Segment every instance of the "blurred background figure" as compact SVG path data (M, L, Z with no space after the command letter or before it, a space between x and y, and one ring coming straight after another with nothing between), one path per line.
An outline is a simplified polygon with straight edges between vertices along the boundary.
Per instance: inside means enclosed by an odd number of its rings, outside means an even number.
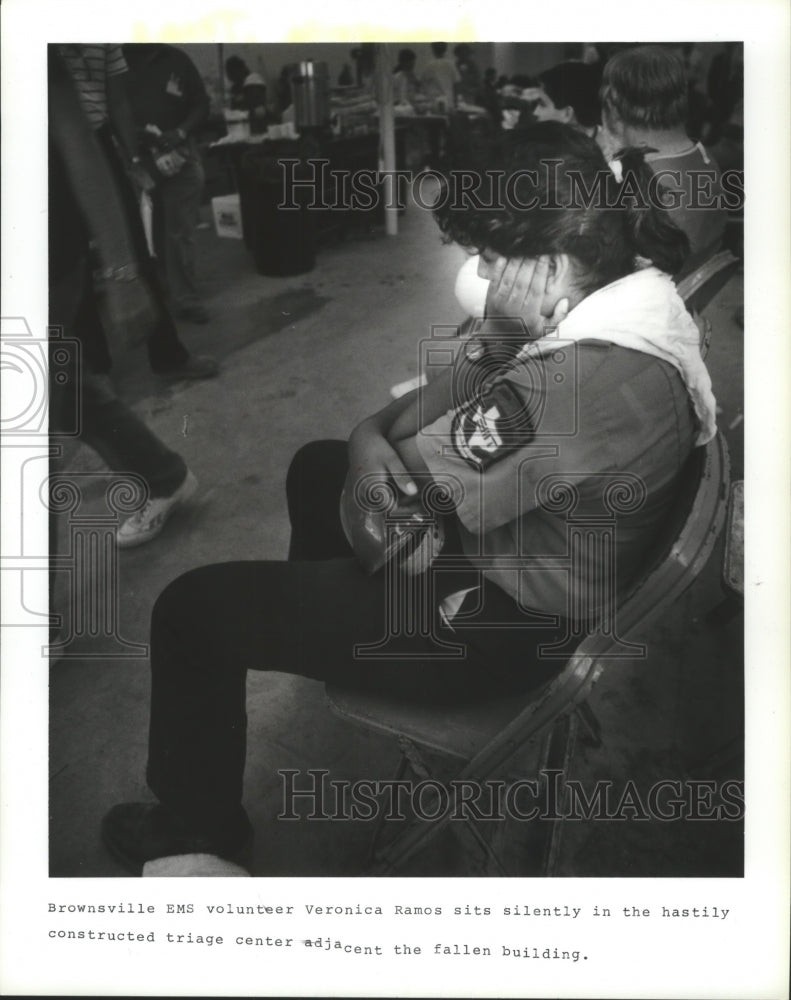
M277 108L281 116L286 109L291 107L293 102L291 81L289 68L285 65L281 70L276 85L276 100Z
M153 235L145 232L141 216L141 205L152 193L155 186L153 165L141 145L128 98L128 66L120 46L104 44L89 45L62 45L58 47L60 68L68 75L67 86L74 88L85 117L99 143L100 151L112 175L127 227L134 242L137 262L156 311L156 321L150 331L147 343L150 367L158 374L173 379L198 379L216 376L219 369L212 357L191 355L179 337L152 252Z
M436 110L450 110L455 107L456 101L457 89L461 81L461 77L454 61L447 56L447 42L435 42L430 44L433 57L426 65L420 77L423 88L427 95L434 103Z
M227 100L229 108L233 110L245 110L245 104L243 88L245 80L249 77L250 71L244 60L232 54L225 62L225 73L230 83Z
M109 377L112 348L143 340L157 321L156 304L144 279L118 186L80 104L67 69L55 46L49 49L49 291L50 325L62 329L65 337L80 342L81 370L73 356L66 379L52 378L50 388L50 431L55 435L67 426L69 415L80 412L80 440L97 452L114 473L133 473L143 479L148 489L148 501L119 527L116 538L119 547L136 546L155 539L172 513L193 495L198 483L180 456L165 445L116 394Z
M268 125L279 122L281 117L270 109L267 102L267 88L263 77L257 73L249 73L243 84L243 107L248 110L251 133L261 133L266 132Z
M602 107L602 128L597 137L607 157L612 158L623 148L633 146L646 148L645 162L660 176L660 182L671 217L677 226L685 232L690 242L690 253L678 278L688 274L721 248L727 220L726 213L717 201L722 192L719 167L706 149L687 135L688 85L684 64L680 56L667 48L651 45L626 49L615 54L604 67L601 95ZM698 182L703 175L708 181L702 191Z
M485 71L479 97L479 104L486 109L489 114L492 121L497 125L501 123L502 113L498 90L499 90L497 70L493 67L489 67Z
M521 96L524 101L536 101L532 114L536 121L556 120L571 125L591 136L595 136L599 126L601 114L598 93L601 78L597 67L582 62L568 61L559 64L539 74L540 87L524 89Z
M404 48L399 51L395 68L392 76L394 104L411 113L424 114L429 110L431 101L425 93L420 81L415 72L416 54L412 49ZM429 138L421 127L410 124L402 125L403 133L404 166L408 169L419 170L425 166L430 154L431 143Z
M135 44L125 46L124 52L131 71L129 93L135 124L142 139L148 145L156 179L156 207L160 220L154 231L159 260L163 261L169 291L176 317L203 324L209 320L202 302L195 264L195 236L205 178L204 170L195 139L195 131L208 117L209 99L199 72L186 54L173 46L157 44Z
M399 50L398 59L393 74L393 100L395 104L409 104L415 107L428 105L428 99L415 72L416 56L413 50L406 48Z
M350 50L350 55L355 64L355 81L357 86L372 90L375 71L376 52L374 43L364 43Z
M454 59L459 76L459 80L457 93L459 98L468 104L479 105L481 96L482 84L480 70L474 58L471 46L465 43L460 43L454 47Z

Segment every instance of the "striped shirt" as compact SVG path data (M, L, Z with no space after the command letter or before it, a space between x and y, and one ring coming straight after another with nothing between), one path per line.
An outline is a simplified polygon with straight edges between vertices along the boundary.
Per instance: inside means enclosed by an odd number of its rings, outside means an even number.
M68 44L59 46L60 52L75 83L82 106L93 128L97 129L108 121L107 78L128 72L128 68L120 45L99 44L95 45L81 45Z

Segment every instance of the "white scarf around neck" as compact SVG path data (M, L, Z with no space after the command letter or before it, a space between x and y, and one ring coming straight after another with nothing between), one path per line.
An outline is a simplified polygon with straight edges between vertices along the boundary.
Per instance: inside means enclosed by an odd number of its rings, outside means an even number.
M652 355L673 365L679 372L687 389L700 425L695 445L702 446L716 436L716 402L712 391L711 380L700 353L698 328L677 292L671 277L655 267L647 267L618 280L593 293L580 302L558 326L556 334L533 341L526 347L526 353L539 354L556 348L558 340L599 340Z

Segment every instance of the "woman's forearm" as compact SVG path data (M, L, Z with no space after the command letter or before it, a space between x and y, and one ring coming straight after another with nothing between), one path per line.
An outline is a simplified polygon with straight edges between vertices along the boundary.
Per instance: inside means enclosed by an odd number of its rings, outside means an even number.
M391 423L386 433L388 440L393 443L415 437L422 428L432 423L449 410L453 404L453 369L447 369L426 385L420 387L411 394L408 403Z
M364 429L377 432L383 437L388 438L390 429L404 411L412 406L419 390L413 389L373 414L366 417L354 430Z

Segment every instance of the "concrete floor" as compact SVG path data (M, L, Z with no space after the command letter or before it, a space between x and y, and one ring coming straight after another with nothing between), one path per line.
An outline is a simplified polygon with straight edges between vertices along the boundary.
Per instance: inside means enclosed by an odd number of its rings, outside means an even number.
M316 437L346 437L356 422L388 401L388 387L417 373L419 340L430 335L431 323L452 324L463 319L451 289L463 252L443 245L429 215L412 207L401 219L398 238L362 228L320 252L313 272L293 278L261 277L241 242L219 239L207 228L199 232L199 266L212 319L206 327L183 325L182 336L193 352L210 352L223 362L220 378L196 384L157 385L140 352L115 359L118 389L166 442L180 452L200 481L200 492L152 544L118 553L119 633L128 642L147 643L151 605L166 583L190 568L228 559L285 558L288 539L283 477L295 448ZM722 599L719 580L722 553L719 545L697 584L644 639L651 650L647 662L617 662L606 670L590 701L605 728L602 748L578 747L571 774L585 782L607 777L622 784L631 777L642 790L660 778L741 778L740 754L694 769L742 735L742 616L715 626L704 617ZM99 842L99 820L110 804L149 797L144 783L149 679L145 657L117 658L118 643L82 635L68 645L69 656L52 662L50 693L51 876L123 876ZM352 727L329 712L321 684L281 674L254 674L248 679L250 742L245 803L258 833L252 871L257 875L362 875L370 826L364 823L277 822L281 793L278 769L328 768L333 779L392 776L399 758L395 744ZM734 822L567 822L558 869L560 875L681 876L741 875L743 826ZM708 360L736 479L743 474L742 424L729 429L742 411L742 331L733 318L743 294L740 276L722 290L710 308L716 330ZM406 875L470 875L488 872L479 850L455 832L443 836L404 871ZM106 481L96 456L83 447L66 452L70 469L97 474L84 481L86 509L101 512ZM508 830L508 855L514 875L535 872L534 830ZM56 581L56 609L65 615L62 636L69 633L71 582L63 572ZM60 525L61 548L69 527Z

